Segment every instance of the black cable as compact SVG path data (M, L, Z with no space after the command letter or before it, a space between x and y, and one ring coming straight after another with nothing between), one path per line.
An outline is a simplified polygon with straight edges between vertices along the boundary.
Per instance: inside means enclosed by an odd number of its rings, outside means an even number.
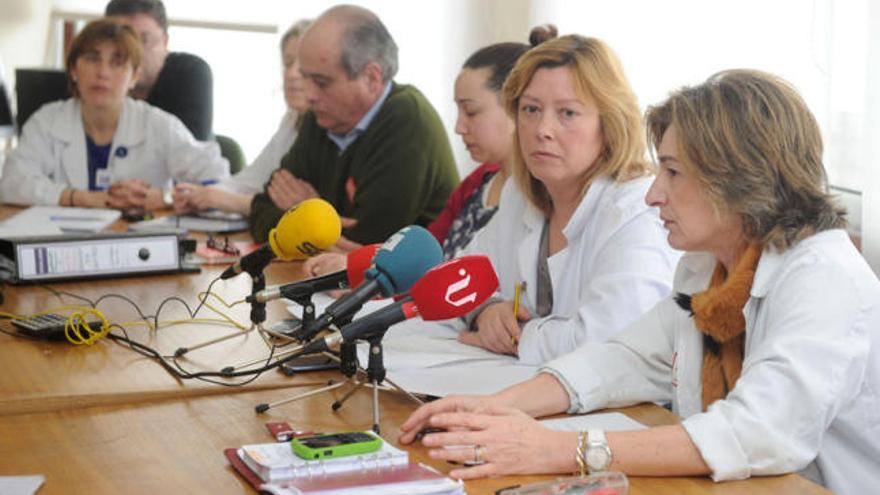
M120 299L124 301L129 303L135 310L138 314L141 320L148 323L150 317L144 314L139 306L131 299L121 294L113 293L109 293L102 296L95 300L92 306L96 308L104 299L115 298Z
M154 316L154 328L158 328L158 322L160 313L165 304L172 301L180 302L186 309L191 318L194 318L205 304L207 299L211 294L211 289L216 282L220 280L219 276L210 282L204 294L194 312L190 307L183 299L177 296L171 296L162 301L159 305Z
M170 365L167 359L154 349L131 339L125 329L117 324L110 324L111 328L120 329L125 336L120 336L110 332L107 336L120 345L125 344L134 351L146 357L154 359L171 374L181 379L195 379L214 384L232 387L245 385L255 380L265 372L277 367L287 360L297 356L291 356L282 360L270 363L274 355L277 346L272 346L270 354L267 358L267 364L260 368L233 372L217 372L213 371L191 372L187 370L174 359L170 359L174 366ZM246 381L234 383L224 382L209 379L208 377L230 378L250 376L254 375Z
M194 379L214 384L232 387L245 385L255 380L265 372L278 367L285 362L299 355L290 356L272 363L277 346L272 346L265 365L259 368L240 371L225 372L221 371L210 371L192 372L188 371L179 363L174 355L164 356L155 349L130 338L126 329L120 325L115 323L108 326L110 330L119 329L124 335L110 333L106 336L119 345L126 347L144 356L155 360L167 371L174 376L181 379ZM168 302L178 301L185 307L190 318L194 318L205 305L213 286L221 277L217 277L209 283L208 287L195 310L191 309L187 302L177 296L171 296L161 301L154 315L150 316L144 314L139 305L126 296L116 293L104 294L94 301L86 297L66 291L56 289L47 285L40 286L60 299L64 296L71 297L87 303L94 308L105 299L112 298L122 299L134 307L141 319L148 324L153 318L153 328L159 328L159 316L162 309ZM210 377L227 378L245 377L250 376L248 380L236 383L223 382L210 379ZM0 329L5 333L19 337L31 337L13 333Z

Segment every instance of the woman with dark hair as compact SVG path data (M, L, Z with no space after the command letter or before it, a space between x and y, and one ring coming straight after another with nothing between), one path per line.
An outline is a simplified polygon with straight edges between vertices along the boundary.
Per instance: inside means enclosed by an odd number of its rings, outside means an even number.
M716 481L798 472L840 494L874 493L880 482L880 282L847 237L842 210L830 199L822 159L822 141L817 123L798 93L782 79L759 71L735 70L716 74L703 84L677 91L664 103L648 110L647 122L661 170L645 199L660 209L670 244L687 252L679 263L674 284L675 295L666 298L619 335L604 343L590 343L546 365L535 378L487 397L448 397L422 407L403 425L402 443L410 443L425 425L450 429L423 437L433 459L483 462L480 466L452 471L451 475L468 478L507 474L616 471L645 476L710 476ZM645 401L672 401L672 411L685 418L681 424L620 432L561 432L544 429L532 417L624 406ZM471 449L443 449L452 444L475 446Z
M496 212L502 186L509 174L512 151L513 121L505 114L500 95L503 84L519 57L531 47L521 43L508 42L490 45L477 51L466 60L455 82L455 100L458 111L455 131L461 138L473 160L482 164L467 176L449 197L443 211L428 227L442 245L445 259L453 259L488 222Z
M0 184L0 193L4 202L26 205L32 204L150 210L167 207L172 180L188 182L216 181L228 175L228 162L221 157L217 143L198 142L175 116L127 96L137 78L142 51L140 41L130 28L104 19L90 22L73 40L67 58L67 70L74 98L46 104L25 123L18 147L8 157Z

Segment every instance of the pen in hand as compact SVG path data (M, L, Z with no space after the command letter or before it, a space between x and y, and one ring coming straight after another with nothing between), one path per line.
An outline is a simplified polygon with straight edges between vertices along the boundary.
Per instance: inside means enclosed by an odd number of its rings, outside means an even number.
M513 310L514 318L518 319L520 300L521 293L525 290L526 286L526 282L524 281L515 284L513 302ZM511 341L514 345L518 345L518 338L515 336L511 336Z

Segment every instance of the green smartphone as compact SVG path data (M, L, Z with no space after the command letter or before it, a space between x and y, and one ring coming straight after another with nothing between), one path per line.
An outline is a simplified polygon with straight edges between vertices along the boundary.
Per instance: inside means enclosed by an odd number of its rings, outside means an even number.
M340 457L373 452L381 448L383 440L375 435L365 432L343 432L339 433L321 434L292 438L291 443L292 449L295 454L304 459L319 459Z

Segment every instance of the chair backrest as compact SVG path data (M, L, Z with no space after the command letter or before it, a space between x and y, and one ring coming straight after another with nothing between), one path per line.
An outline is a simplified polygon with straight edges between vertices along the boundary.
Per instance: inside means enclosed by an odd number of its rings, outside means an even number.
M230 167L230 174L235 174L243 169L246 164L244 153L240 146L235 140L228 136L217 134L216 133L215 138L220 147L221 155L228 160Z
M65 71L60 69L16 69L16 85L17 119L19 133L30 116L43 105L50 102L70 97L67 75Z

